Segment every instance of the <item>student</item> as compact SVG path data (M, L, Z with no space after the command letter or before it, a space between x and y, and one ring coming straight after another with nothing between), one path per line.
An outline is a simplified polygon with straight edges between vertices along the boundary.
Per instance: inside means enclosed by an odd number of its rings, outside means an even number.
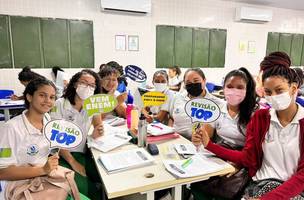
M97 74L100 76L101 80L101 93L105 94L109 94L114 95L117 99L118 103L115 109L114 110L114 114L124 118L126 117L126 104L124 103L127 97L127 93L123 93L121 94L117 91L118 81L119 72L117 70L110 66L107 65L102 68L102 70ZM105 115L102 116L109 116L109 114Z
M172 66L174 67L170 67L169 70L168 74L169 76L169 88L174 91L179 91L181 86L181 82L182 82L180 79L181 71L179 67L177 66Z
M50 120L48 113L54 105L56 90L53 83L45 79L38 78L30 82L27 86L24 92L24 97L26 110L21 114L10 120L1 127L0 154L0 176L2 192L0 192L0 199L4 199L3 194L4 196L5 185L6 181L28 179L49 174L53 170L57 168L59 158L57 154L49 157L49 142L42 133L44 125Z
M255 92L255 81L246 68L240 68L240 69L229 72L224 79L224 94L226 101L221 108L221 115L215 122L203 125L210 138L214 137L214 142L229 149L240 150L243 148L245 141L246 127L250 120L253 113L258 107L257 96ZM235 199L238 194L236 193L241 192L248 179L247 172L243 169L237 172L238 174L233 177L214 177L209 180L197 183L191 185L191 189L199 193L200 199L210 199L215 198L218 196L230 199ZM231 192L229 188L223 189L229 182L235 186ZM244 178L238 182L240 183L234 183L241 176ZM218 192L218 188L223 192ZM213 187L216 183L216 188ZM228 191L225 194L223 191Z
M236 151L227 149L215 144L210 141L208 134L203 128L200 128L193 137L193 143L196 145L203 144L206 149L214 153L218 156L226 160L230 160L240 166L247 167L253 180L246 190L246 197L271 200L288 199L295 197L303 192L304 188L304 131L303 127L304 109L295 102L295 95L297 91L298 84L297 75L290 67L291 62L289 56L283 52L273 52L264 58L260 65L263 71L262 80L265 91L265 97L272 107L271 109L261 109L255 113L247 127L246 142L242 151Z
M58 66L54 66L53 68L52 66L52 70L54 77L55 83L57 90L56 90L57 92L56 97L59 98L62 96L63 92L66 87L68 83L68 79L63 69L62 69Z
M153 84L155 88L155 91L161 92L165 94L167 97L167 99L165 103L159 106L155 106L149 107L144 109L144 113L147 118L147 121L151 123L154 119L165 124L167 124L169 117L169 107L170 103L173 99L175 93L171 90L169 90L168 85L168 75L165 70L159 70L154 73L153 78ZM151 112L152 116L147 113Z
M21 72L19 72L18 77L18 81L19 79L20 83L26 87L29 82L35 79L40 78L44 78L43 76L39 75L39 74L32 71L31 71L30 67L27 66L23 68ZM11 98L13 100L21 100L25 97L23 96L12 95Z
M128 84L126 79L124 75L123 67L116 62L115 61L111 61L107 63L107 65L117 70L118 74L118 85L116 90L121 93L123 93L127 91L127 86Z
M97 74L91 70L83 70L75 74L71 79L62 97L56 101L55 106L50 113L53 120L54 119L64 119L72 122L76 124L80 127L85 138L86 138L91 125L95 126L92 135L93 139L103 135L103 127L100 115L89 117L87 113L83 108L83 103L85 99L95 94L100 93L100 80ZM100 183L99 177L92 157L86 146L86 140L84 140L77 148L71 151L61 149L60 154L62 158L60 160L60 165L75 170L75 180L80 192L92 199L100 199L101 192L97 183Z
M295 72L297 73L299 81L298 79L298 81L299 85L298 83L298 91L296 97L296 102L302 106L304 106L304 99L301 97L304 93L304 84L300 84L303 83L304 76L303 72L301 68L294 68Z
M207 91L205 86L206 82L205 76L202 70L198 68L193 68L187 70L184 75L184 81L186 93L177 93L174 98L175 99L171 102L170 109L170 118L176 131L185 137L190 140L192 134L191 119L186 113L184 108L186 103L190 100L194 98L200 97L205 98L212 100L219 105L221 105L223 101L220 99L212 95Z

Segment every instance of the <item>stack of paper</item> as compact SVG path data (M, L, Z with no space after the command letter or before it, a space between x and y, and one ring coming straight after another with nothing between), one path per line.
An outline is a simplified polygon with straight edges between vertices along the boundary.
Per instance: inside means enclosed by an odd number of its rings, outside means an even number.
M154 122L150 124L147 127L147 132L152 135L155 136L167 134L174 133L175 131L176 130L172 127L167 126L159 122Z
M187 158L193 155L198 153L202 155L203 156L212 156L216 155L202 147L202 146L198 148L192 144L191 143L189 144L174 144L174 147L177 152L177 153L186 158Z
M120 126L125 124L126 123L125 119L118 117L111 117L113 116L110 117L103 120L105 123L106 124L108 124L112 126Z
M215 172L219 171L225 168L230 164L226 163L221 164L217 162L199 154L197 154L193 156L192 157L185 160L164 160L163 162L167 170L172 174L178 178L185 178L198 176Z
M103 152L107 152L112 150L118 147L128 143L132 137L130 136L119 134L110 134L112 135L107 135L100 137L96 139L95 140L90 137L88 137L88 142L87 140L88 147L92 147Z
M135 168L144 166L152 164L154 162L154 158L146 151L142 148L137 148L131 150L123 151L101 155L99 158L100 163L101 163L109 174L117 172Z

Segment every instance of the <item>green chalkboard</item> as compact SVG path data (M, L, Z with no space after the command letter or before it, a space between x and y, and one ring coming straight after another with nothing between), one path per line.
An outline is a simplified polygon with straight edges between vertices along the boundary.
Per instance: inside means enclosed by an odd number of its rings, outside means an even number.
M280 34L278 33L270 32L268 33L267 44L266 51L266 55L270 55L268 54L275 51L278 51L279 47L279 40Z
M174 27L172 26L166 26L158 25L156 28L156 67L159 68L168 67L173 66L174 62Z
M292 34L286 33L280 33L279 42L279 51L282 51L288 54L289 55L290 55L291 45L292 38Z
M47 19L43 18L45 19L41 19L42 44L43 49L44 63L44 67L49 68L55 66L66 67L64 68L70 67L69 60L69 55L68 32L68 25L67 20L63 19Z
M204 67L208 66L209 52L209 30L207 29L193 29L193 40L192 59L192 67Z
M225 63L225 59L226 41L226 30L217 29L213 29L211 30L210 31L210 40L209 63L209 67L224 67Z
M22 17L12 16L11 19L12 41L13 45L14 63L15 68L21 68L28 65L34 68L39 68L43 67L43 64L41 55L41 51L40 22L39 18L29 17Z
M301 65L302 46L303 44L303 35L301 34L293 34L292 38L291 49L290 55L292 63L293 66L297 66Z
M94 67L94 51L93 30L93 23L90 21L71 20L69 21L70 31L70 37L71 59L71 67L72 67L79 68L77 67L86 68L90 68Z
M9 31L9 20L8 16L0 15L0 68L10 68L12 67L11 56L10 42Z
M175 45L175 57L174 55L175 60L174 65L176 65L182 67L191 67L192 46L192 28L182 27L175 27L175 41L174 39Z

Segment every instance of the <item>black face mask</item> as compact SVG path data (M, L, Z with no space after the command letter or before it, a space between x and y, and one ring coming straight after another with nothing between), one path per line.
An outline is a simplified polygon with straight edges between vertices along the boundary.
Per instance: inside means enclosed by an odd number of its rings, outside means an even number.
M194 97L196 97L200 96L203 91L202 86L202 84L200 83L191 83L186 85L186 89L188 93L189 94Z

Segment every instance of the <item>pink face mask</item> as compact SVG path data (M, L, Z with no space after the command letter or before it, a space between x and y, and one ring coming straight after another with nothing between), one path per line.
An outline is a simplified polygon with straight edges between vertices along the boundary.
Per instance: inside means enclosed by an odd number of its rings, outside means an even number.
M228 103L229 104L233 106L239 105L244 99L246 95L246 90L244 89L228 88L224 88L224 92L225 98Z

